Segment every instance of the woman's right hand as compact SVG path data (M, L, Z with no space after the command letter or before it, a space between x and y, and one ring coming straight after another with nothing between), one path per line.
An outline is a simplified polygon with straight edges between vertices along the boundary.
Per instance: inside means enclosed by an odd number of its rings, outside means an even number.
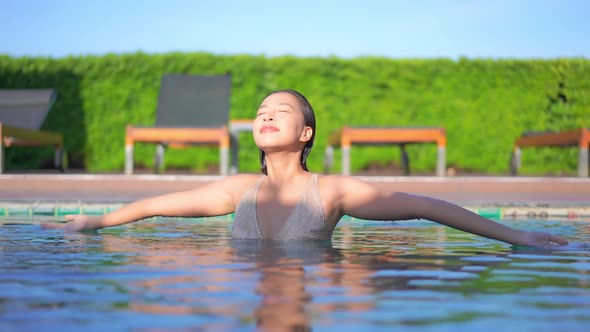
M62 229L67 232L78 232L86 230L93 230L101 227L96 226L100 225L100 221L103 216L91 216L80 214L75 215L66 215L65 218L68 222L66 223L62 223L50 222L41 224L42 229Z

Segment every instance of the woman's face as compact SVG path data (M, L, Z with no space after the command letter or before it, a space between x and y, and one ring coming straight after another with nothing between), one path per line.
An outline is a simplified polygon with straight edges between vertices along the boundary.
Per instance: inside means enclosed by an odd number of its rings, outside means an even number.
M311 138L312 130L309 126L305 126L303 115L301 112L299 102L295 96L285 92L280 92L271 95L264 99L257 112L253 127L253 134L256 145L266 153L274 151L301 151L306 142Z

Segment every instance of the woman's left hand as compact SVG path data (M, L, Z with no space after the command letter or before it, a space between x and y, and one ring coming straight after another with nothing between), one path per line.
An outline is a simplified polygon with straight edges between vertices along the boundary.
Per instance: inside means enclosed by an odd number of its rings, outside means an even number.
M557 245L567 245L568 241L562 237L543 232L527 231L523 237L523 245L546 248Z

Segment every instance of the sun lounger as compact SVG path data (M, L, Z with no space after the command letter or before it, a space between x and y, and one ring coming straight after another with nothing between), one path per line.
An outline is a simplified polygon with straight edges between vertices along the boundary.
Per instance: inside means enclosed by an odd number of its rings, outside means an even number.
M153 143L157 144L155 169L159 170L163 162L165 146L178 147L183 147L195 145L210 145L219 146L220 154L219 173L223 175L228 174L228 166L230 138L228 127L231 80L230 76L209 76L174 74L167 74L162 77L155 127L142 127L129 125L126 131L125 148L126 152L125 165L125 174L133 174L133 151L135 142Z
M14 146L53 146L55 150L55 166L63 171L63 166L62 159L64 154L63 137L61 133L52 132L40 129L43 123L56 98L56 92L52 89L0 89L0 173L4 173L4 149Z
M578 177L588 177L588 161L589 155L588 151L590 146L590 131L587 127L578 129L556 132L538 132L526 133L521 136L515 141L511 164L511 173L516 176L521 165L521 149L525 147L568 147L579 146L578 167Z
M324 161L324 166L327 172L333 163L333 150L336 148L342 148L342 174L346 175L350 175L350 158L352 145L396 145L400 146L402 153L402 163L405 175L410 173L409 162L409 158L404 147L409 144L422 143L436 143L438 148L437 151L437 163L436 172L437 176L445 176L446 152L446 138L444 129L440 128L431 128L389 127L343 127L343 128L331 134L328 139L328 144Z

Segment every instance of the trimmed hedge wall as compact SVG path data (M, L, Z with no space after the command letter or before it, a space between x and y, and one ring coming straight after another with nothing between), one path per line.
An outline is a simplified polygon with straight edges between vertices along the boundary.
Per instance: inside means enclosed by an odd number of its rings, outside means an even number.
M134 54L56 58L0 56L0 88L57 88L59 98L47 118L43 128L64 132L70 167L84 168L91 172L122 172L124 165L124 133L127 124L153 125L161 76L166 73L215 74L230 74L232 78L231 119L252 118L263 97L274 89L293 88L305 94L315 108L318 124L315 146L308 163L313 171L321 171L323 154L328 134L344 125L391 126L443 126L447 133L447 165L458 169L489 174L508 174L510 156L515 138L525 131L560 130L590 126L590 59L523 60L450 59L404 60L374 57L363 57L351 59L329 58L268 57L244 55L225 56L204 53ZM578 148L556 149L523 149L522 175L576 174ZM181 150L167 149L166 168L188 169L201 173L217 170L218 152L216 148L197 147ZM353 147L353 172L375 165L399 164L399 150L389 147ZM7 148L7 168L39 168L51 163L51 152L32 148ZM413 171L435 174L435 145L412 145L409 150ZM240 172L258 172L258 153L250 134L244 133L240 138ZM135 156L136 166L152 167L155 145L138 144ZM333 172L340 172L340 163L336 162Z

